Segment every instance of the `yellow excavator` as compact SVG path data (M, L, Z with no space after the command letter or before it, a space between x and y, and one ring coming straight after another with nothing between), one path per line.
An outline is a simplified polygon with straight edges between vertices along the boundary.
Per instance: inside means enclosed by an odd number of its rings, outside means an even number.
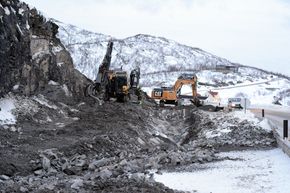
M160 106L164 106L166 104L173 104L177 106L180 105L180 100L186 98L190 99L192 103L196 105L196 106L200 106L200 100L198 99L197 88L197 78L195 74L181 74L183 75L179 76L173 87L167 87L155 88L152 90L151 97L152 99L159 100L159 104ZM191 85L192 91L192 95L190 96L185 95L181 95L181 89L183 85Z
M113 42L109 41L107 46L107 50L105 56L101 65L100 65L96 79L94 82L88 85L85 91L85 95L93 98L97 100L101 104L103 100L108 101L112 98L116 98L118 102L126 102L130 97L130 93L136 93L135 90L137 90L139 85L140 73L140 68L137 68L131 71L130 76L130 84L129 84L127 72L121 69L117 70L110 70L111 60L111 56L113 48ZM138 99L140 98L138 95Z

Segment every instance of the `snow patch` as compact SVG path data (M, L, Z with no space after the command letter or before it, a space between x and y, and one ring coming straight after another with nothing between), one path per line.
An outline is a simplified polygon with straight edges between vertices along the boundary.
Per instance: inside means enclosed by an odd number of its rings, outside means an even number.
M235 111L231 113L233 116L242 120L246 120L251 121L257 123L259 122L258 118L256 118L254 114L252 112L246 111L246 113L243 111Z
M13 88L13 90L18 90L19 89L19 85L14 85Z
M10 11L8 7L5 7L4 10L6 15L10 15Z
M52 109L56 109L55 110L59 108L55 105L54 104L50 105L48 100L43 97L45 96L41 95L37 95L39 96L34 96L33 99L34 100L40 104Z
M53 53L56 53L62 51L64 49L60 46L54 46L52 49Z
M60 67L64 64L64 62L61 62L57 63L57 66Z
M16 122L16 118L12 112L15 110L15 105L13 99L7 98L2 98L4 99L0 99L0 125L10 124L8 125L15 124Z
M19 14L23 15L24 11L23 7L22 9L21 7L18 11Z
M290 160L288 156L284 154L279 148L271 150L263 151L248 151L234 152L220 153L219 156L223 158L229 157L233 160L228 160L194 166L195 170L192 172L172 173L154 174L154 177L157 182L160 182L173 189L184 191L188 191L202 193L210 193L208 192L221 193L285 193L289 189L290 183L289 179L290 177Z
M246 113L243 111L235 111L234 113L233 111L233 116L242 120L245 120L250 121L257 125L258 125L263 129L266 131L271 132L272 130L270 125L267 119L263 119L262 121L260 120L256 117L255 116L252 112L248 111Z
M51 79L48 83L48 85L51 85L56 86L61 85L59 83L52 80Z
M62 87L63 91L64 89L65 94L67 97L71 97L72 95L72 94L69 90L66 84L65 83Z
M273 131L272 130L272 128L269 123L268 119L263 119L259 124L263 129L269 132Z

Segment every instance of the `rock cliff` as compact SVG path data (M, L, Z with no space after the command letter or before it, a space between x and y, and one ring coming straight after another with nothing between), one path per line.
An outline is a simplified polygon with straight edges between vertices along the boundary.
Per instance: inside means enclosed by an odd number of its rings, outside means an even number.
M0 1L0 96L12 91L20 94L29 95L33 95L43 91L49 87L49 83L53 82L65 89L63 91L68 91L77 98L83 96L83 88L90 81L74 68L71 56L56 36L58 32L58 27L55 23L48 21L35 9L30 9L28 5L17 0Z

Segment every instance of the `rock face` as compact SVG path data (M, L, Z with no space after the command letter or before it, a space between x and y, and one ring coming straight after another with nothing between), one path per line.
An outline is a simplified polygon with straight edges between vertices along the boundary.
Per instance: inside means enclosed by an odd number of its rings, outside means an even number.
M65 86L74 96L82 97L84 86L88 83L88 79L84 77L81 73L74 69L72 60L70 54L69 54L56 36L58 32L58 26L52 22L47 20L34 9L30 10L27 4L15 0L9 1L1 1L0 6L0 51L0 96L12 90L15 92L27 95L32 95L37 93L46 89L49 81L53 81Z

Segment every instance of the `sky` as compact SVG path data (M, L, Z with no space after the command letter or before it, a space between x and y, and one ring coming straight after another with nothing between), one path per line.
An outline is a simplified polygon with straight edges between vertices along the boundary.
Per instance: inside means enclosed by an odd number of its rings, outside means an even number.
M258 67L270 71L282 73L290 76L290 0L80 0L23 0L25 2L41 11L47 16L66 23L72 24L85 29L119 38L124 38L138 34L148 34L167 38L189 46L200 48L213 54L241 64Z

